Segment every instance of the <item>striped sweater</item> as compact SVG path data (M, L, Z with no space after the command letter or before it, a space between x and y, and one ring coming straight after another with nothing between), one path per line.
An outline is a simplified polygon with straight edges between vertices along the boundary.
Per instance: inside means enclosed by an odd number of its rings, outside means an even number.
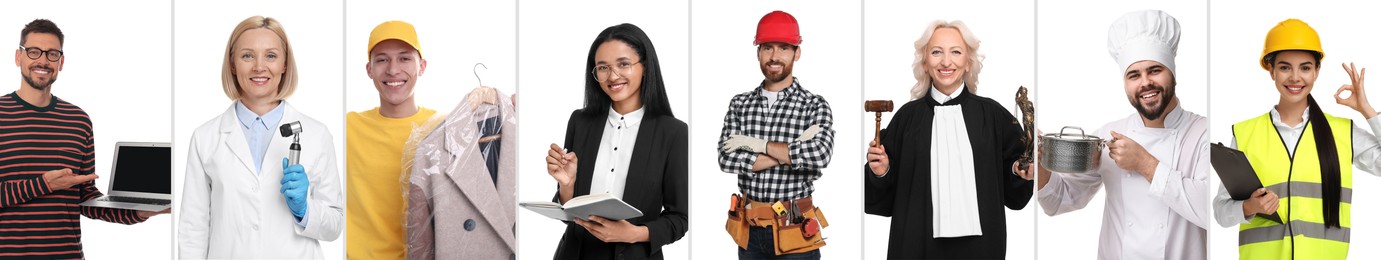
M88 115L77 106L54 97L47 107L37 107L23 100L14 92L0 98L0 258L83 258L79 215L115 223L132 224L144 221L134 211L80 206L81 202L102 196L92 181L63 190L50 190L43 177L44 172L67 168L78 174L95 174L95 149L92 124Z

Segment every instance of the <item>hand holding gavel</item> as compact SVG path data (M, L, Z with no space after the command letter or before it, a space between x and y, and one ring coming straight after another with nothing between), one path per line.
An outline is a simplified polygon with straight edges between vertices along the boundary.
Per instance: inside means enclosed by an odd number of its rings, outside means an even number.
M882 112L893 112L893 102L889 100L869 100L865 102L865 111L870 112L876 112L875 138L872 142L880 144L880 133Z

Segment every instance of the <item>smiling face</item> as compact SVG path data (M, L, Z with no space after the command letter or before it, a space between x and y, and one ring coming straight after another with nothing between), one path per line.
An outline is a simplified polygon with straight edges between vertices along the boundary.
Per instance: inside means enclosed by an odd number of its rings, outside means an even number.
M924 53L926 60L924 66L931 78L934 86L939 89L947 91L955 90L963 84L963 78L969 69L970 51L965 43L959 30L955 28L938 28L933 33Z
M272 100L276 97L281 86L281 79L284 75L286 64L286 51L282 39L270 29L257 28L243 32L234 45L232 56L233 73L238 84L241 98L248 100Z
M779 83L788 79L792 76L793 63L799 58L799 47L780 42L766 42L758 46L758 59L760 63L760 69L765 78L768 83Z
M46 90L55 82L65 60L65 56L54 62L49 60L49 56L45 54L40 56L36 59L30 59L25 49L16 49L16 64L21 70L21 75L23 79L24 85L41 91ZM22 46L38 52L43 52L53 50L61 51L62 47L60 41L56 35L45 33L30 33L26 41Z
M379 94L381 102L391 105L406 105L414 99L414 88L417 78L425 71L426 63L412 46L400 40L387 40L377 44L371 52L371 60L367 67L368 73L374 84Z
M1272 62L1270 73L1276 88L1280 95L1281 103L1304 103L1318 75L1318 60L1312 53L1305 51L1299 51L1287 50L1276 53Z
M1174 98L1176 83L1171 71L1161 63L1155 61L1145 60L1134 63L1128 67L1124 75L1124 86L1129 101L1145 119L1156 120L1166 112L1167 107Z
M601 88L611 99L616 105L627 102L633 102L638 105L632 107L642 107L640 99L643 75L643 66L640 62L641 58L634 48L619 40L610 40L600 44L594 55L597 80ZM608 69L604 72L600 72L601 68Z

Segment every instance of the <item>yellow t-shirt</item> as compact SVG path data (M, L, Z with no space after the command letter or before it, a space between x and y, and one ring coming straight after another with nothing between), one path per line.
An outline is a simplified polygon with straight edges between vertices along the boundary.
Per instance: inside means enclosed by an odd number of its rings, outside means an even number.
M436 113L435 109L419 108L418 113L406 118L387 118L381 115L377 108L361 112L351 112L347 114L346 146L347 204L347 258L352 259L405 259L405 231L403 226L405 206L402 189L401 177L403 173L401 159L405 143L414 126L423 124Z

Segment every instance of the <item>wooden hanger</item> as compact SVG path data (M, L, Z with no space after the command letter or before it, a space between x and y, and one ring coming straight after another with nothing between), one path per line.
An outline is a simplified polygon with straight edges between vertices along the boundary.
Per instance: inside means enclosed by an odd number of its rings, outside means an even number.
M487 66L482 63L476 63L472 70L472 71L480 85L467 96L466 99L469 103L471 112L475 110L482 104L487 104L497 106L501 103L498 99L497 91L493 88L486 86L482 83L482 79L478 74L477 70L480 66L488 70ZM500 139L501 135L499 134L484 136L479 139L478 143L486 143Z

